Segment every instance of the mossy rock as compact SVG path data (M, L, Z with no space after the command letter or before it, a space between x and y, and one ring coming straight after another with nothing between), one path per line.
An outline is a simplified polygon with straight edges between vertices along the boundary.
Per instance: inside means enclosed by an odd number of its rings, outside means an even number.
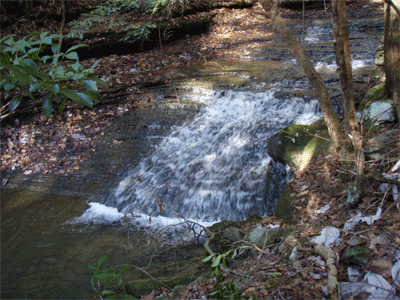
M275 213L274 211L275 216L276 216L284 220L285 222L290 223L293 221L293 215L292 200L290 196L290 191L288 187L286 186L283 191L277 204L275 208Z
M359 111L357 112L361 112L366 108L373 102L380 99L383 96L384 92L385 82L383 82L369 89L365 95L357 110Z
M223 231L229 227L233 226L237 223L235 221L225 220L218 223L213 224L212 226L208 227L208 231L209 230L214 233L222 232Z
M127 293L136 297L139 298L143 295L149 294L154 290L156 290L162 287L161 283L171 288L182 285L187 285L194 279L186 276L177 276L174 277L158 278L158 282L152 279L141 279L130 281L125 284L125 288Z
M351 263L356 264L361 266L365 266L367 265L371 258L371 251L365 247L361 246L357 246L353 247L349 247L346 251L345 255L346 257Z
M267 141L267 150L269 155L276 161L286 164L295 169L303 169L311 160L315 155L328 151L332 146L326 126L323 121L317 121L310 125L305 125L293 124L283 129L276 134L270 137ZM315 134L321 134L318 136Z

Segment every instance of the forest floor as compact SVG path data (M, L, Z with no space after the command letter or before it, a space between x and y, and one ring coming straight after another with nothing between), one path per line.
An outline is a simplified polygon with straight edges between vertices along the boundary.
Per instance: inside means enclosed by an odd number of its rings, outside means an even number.
M267 217L252 226L267 226L271 224L290 229L289 237L267 247L254 251L252 255L234 260L224 276L224 280L234 282L241 296L251 296L255 299L318 299L327 298L327 284L330 268L315 252L315 244L309 240L321 233L321 228L334 227L340 232L340 238L331 246L338 269L337 282L349 282L348 273L355 274L360 282L365 277L365 283L352 287L352 294L342 295L344 299L363 299L374 291L391 299L400 295L400 286L398 277L396 288L393 272L399 271L400 249L400 217L393 200L392 189L395 185L389 180L390 188L382 190L382 173L393 175L400 170L391 170L400 157L399 124L387 124L372 132L364 132L366 140L390 132L392 136L391 143L387 144L387 153L382 159L367 161L367 172L361 204L356 207L350 207L345 203L354 178L351 164L347 164L332 152L318 156L288 184L294 212L292 223L288 224L273 216ZM262 8L256 4L252 8L244 9L221 8L214 11L215 15L207 33L187 37L148 51L129 55L103 57L95 75L108 80L109 89L101 91L105 101L90 109L70 105L61 116L55 115L48 120L38 114L23 118L17 118L3 125L0 134L2 185L6 185L10 175L14 173L34 174L39 173L52 173L67 176L80 168L80 164L96 151L96 145L104 134L104 130L113 120L127 111L142 106L141 96L149 83L165 83L185 75L180 72L181 67L222 58L240 58L260 49L271 31L270 21L264 19ZM210 293L221 288L214 277L189 286L182 294L181 299L212 299ZM13 25L9 32L22 32L31 21L31 28L53 32L58 32L59 22L21 20ZM363 17L368 15L368 8L377 4L366 1L356 1L348 7L351 14ZM359 263L349 260L348 252L356 246L368 253L368 261ZM368 224L362 222L350 228L345 224L359 213L364 216L378 216ZM283 16L301 20L301 10L283 9ZM306 18L314 18L329 13L329 6L327 11L316 9L307 10ZM153 299L168 292L161 289L144 298ZM288 259L291 248L298 245L292 259ZM90 65L95 59L90 59L84 62ZM250 36L253 43L246 43ZM375 274L373 278L369 274Z

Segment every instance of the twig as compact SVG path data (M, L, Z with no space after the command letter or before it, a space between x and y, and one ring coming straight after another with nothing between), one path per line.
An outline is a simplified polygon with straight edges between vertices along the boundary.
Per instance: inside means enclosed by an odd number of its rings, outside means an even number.
M130 267L135 268L141 271L151 278L152 279L166 288L170 290L172 290L172 288L161 282L154 277L146 271L143 269L137 266L133 265L125 264L125 266L129 266Z
M388 4L396 11L399 16L400 16L400 9L390 0L384 0L384 2Z

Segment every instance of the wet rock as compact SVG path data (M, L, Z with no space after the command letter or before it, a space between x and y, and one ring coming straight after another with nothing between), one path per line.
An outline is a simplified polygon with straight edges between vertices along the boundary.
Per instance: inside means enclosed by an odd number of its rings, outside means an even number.
M352 263L357 265L366 266L368 263L371 257L371 252L366 248L362 246L358 246L354 247L349 247L346 251L345 257Z
M245 235L239 228L233 227L228 227L224 232L222 236L224 239L229 241L230 242L234 243L239 241L243 239Z
M286 222L289 223L293 222L293 214L292 199L289 188L286 186L283 191L281 195L275 208L275 210L274 215L282 219Z

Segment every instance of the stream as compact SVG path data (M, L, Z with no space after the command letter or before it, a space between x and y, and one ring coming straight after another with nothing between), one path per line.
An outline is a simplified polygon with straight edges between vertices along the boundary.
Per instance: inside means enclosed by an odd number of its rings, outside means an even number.
M49 175L17 176L11 179L7 187L1 190L1 299L95 299L96 295L90 284L92 272L85 267L89 264L95 264L102 254L110 256L104 265L121 269L123 264L131 264L144 268L155 277L190 276L195 279L209 269L200 262L206 254L197 243L182 242L182 232L177 224L185 218L207 225L226 219L243 220L254 214L263 215L272 213L285 183L291 176L288 167L273 161L266 152L266 139L283 128L294 123L308 124L323 117L311 86L279 37L275 38L260 54L239 60L224 60L212 65L206 64L183 70L188 76L185 80L176 82L176 89L181 101L176 101L174 88L170 86L154 87L148 90L149 106L127 113L112 124L105 134L113 139L124 139L123 148L110 147L106 138L92 158L85 162L77 175L62 178ZM373 73L375 52L380 44L379 39L383 32L383 16L376 14L367 19L349 19L355 88L362 89L365 85L365 76ZM336 106L340 112L340 87L337 75L331 35L331 19L307 20L304 41L308 53L327 84ZM302 40L302 24L293 22L289 24L293 32ZM132 270L123 280L147 278L145 274ZM157 232L169 226L164 238L158 240Z

